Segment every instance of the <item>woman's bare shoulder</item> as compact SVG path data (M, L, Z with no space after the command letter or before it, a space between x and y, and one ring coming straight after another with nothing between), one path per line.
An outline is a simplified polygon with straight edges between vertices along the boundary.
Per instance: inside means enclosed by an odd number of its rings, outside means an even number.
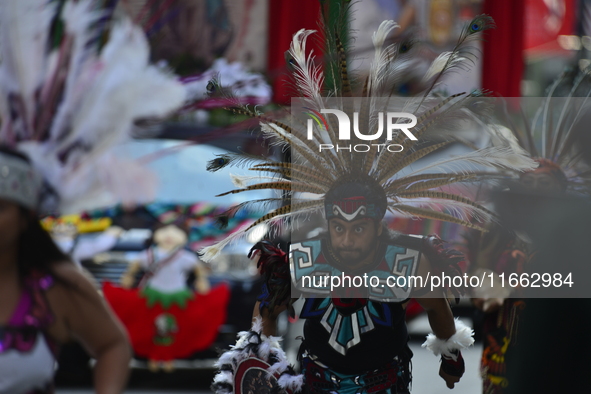
M90 296L93 298L98 297L97 289L97 285L92 275L74 263L66 260L53 263L50 267L54 277L54 287L57 293L62 294L67 297L75 296Z
M82 267L73 262L68 260L61 261L55 262L51 264L51 269L54 274L62 278L74 280L82 278L92 282L95 280L90 273Z
M89 274L85 274L82 268L71 262L66 261L53 264L52 269L54 276L54 285L47 293L47 297L56 318L56 323L52 328L51 335L62 343L74 339L83 341L91 349L101 348L96 344L101 342L100 336L104 335L108 337L107 333L112 336L114 331L119 336L119 327L113 324L114 319L105 302L100 295L96 286Z

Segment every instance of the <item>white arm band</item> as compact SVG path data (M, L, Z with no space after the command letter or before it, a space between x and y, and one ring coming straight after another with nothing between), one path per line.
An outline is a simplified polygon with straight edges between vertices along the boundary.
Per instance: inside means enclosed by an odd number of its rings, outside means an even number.
M458 319L456 317L455 322L456 333L446 340L438 338L432 333L428 335L426 340L422 345L422 347L426 348L432 352L437 356L441 354L442 355L453 358L455 360L457 356L451 352L458 350L462 350L468 347L474 343L474 339L473 337L474 331Z

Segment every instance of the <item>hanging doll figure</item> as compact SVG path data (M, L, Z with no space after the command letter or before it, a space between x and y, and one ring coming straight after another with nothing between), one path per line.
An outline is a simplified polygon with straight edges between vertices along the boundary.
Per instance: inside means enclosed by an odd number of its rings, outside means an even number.
M76 264L80 266L82 260L89 259L101 254L109 250L114 247L124 231L121 227L115 226L104 227L110 225L110 220L101 220L94 223L90 221L84 221L77 215L69 215L58 219L53 223L47 225L47 229L50 233L52 238L56 244L65 254L69 255ZM96 232L103 231L97 236L92 238L86 239L79 237L83 233ZM94 261L98 263L104 262L100 258Z
M137 356L147 358L150 370L157 371L160 367L167 372L174 370L174 360L188 357L197 352L208 348L216 338L219 326L224 323L226 316L226 309L229 298L229 289L225 284L210 289L205 267L193 252L185 249L188 239L186 231L173 223L156 229L150 246L133 261L121 279L121 288L106 282L103 289L106 298L127 328L134 351ZM196 279L191 288L187 283L190 273L194 273ZM141 271L145 272L135 287L136 274Z

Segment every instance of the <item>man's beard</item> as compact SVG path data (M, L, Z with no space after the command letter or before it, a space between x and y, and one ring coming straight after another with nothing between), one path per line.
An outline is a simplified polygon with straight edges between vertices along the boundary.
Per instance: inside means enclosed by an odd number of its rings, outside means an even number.
M344 248L336 248L335 252L339 258L343 263L350 264L357 264L363 261L369 257L375 248L377 244L377 240L365 250L361 248L346 249Z

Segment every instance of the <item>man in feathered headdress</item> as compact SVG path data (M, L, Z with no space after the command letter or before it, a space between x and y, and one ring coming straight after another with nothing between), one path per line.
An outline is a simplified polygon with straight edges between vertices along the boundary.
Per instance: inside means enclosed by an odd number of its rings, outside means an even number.
M457 265L463 258L460 254L444 248L443 242L436 236L425 237L409 236L389 232L382 220L387 208L387 202L383 190L368 180L351 180L337 185L325 195L325 213L328 225L327 234L291 245L290 262L293 280L298 283L306 276L329 274L331 292L328 285L296 287L307 296L300 317L307 319L304 329L305 338L300 352L303 356L302 366L306 384L312 392L332 391L345 393L349 390L376 390L380 388L389 393L408 393L411 378L410 371L411 352L407 345L408 337L404 316L406 303L410 297L425 297L417 299L427 312L434 332L424 346L442 356L440 375L450 389L459 381L464 371L464 363L460 351L473 343L470 329L454 319L447 300L439 289L433 292L428 288L414 288L409 284L387 289L385 284L395 278L426 277L427 273L452 275L459 272ZM272 335L277 313L288 307L289 302L279 302L271 296L278 291L267 291L273 287L274 277L267 272L267 286L255 310L255 316L260 311L263 317L263 334ZM260 264L268 270L278 254L270 245L255 245ZM362 278L369 279L369 285L354 285ZM335 287L333 278L337 278L340 283ZM348 277L354 283L345 284Z
M565 223L564 215L574 207L585 206L585 202L575 196L588 196L591 190L589 179L589 164L582 160L585 147L577 143L578 135L585 135L588 116L587 100L591 70L587 69L573 76L566 72L559 76L549 88L547 97L543 100L531 122L529 118L524 118L524 124L520 127L511 122L511 129L502 129L515 136L515 142L532 156L539 167L528 171L511 174L514 180L507 185L509 190L496 194L496 204L504 223L489 226L486 234L472 232L467 235L467 259L473 274L490 276L497 283L490 287L473 289L473 304L483 312L483 353L481 361L481 370L483 378L483 394L498 394L519 391L521 386L514 387L514 383L517 372L511 370L511 365L515 370L526 348L520 345L521 327L524 323L523 317L528 311L531 300L526 299L528 290L539 296L535 277L545 275L542 288L549 286L548 278L554 278L542 264L553 256L560 255L561 272L565 272L564 281L576 264L564 257L572 252L558 252L560 244L566 244L558 233L552 233L553 226ZM532 287L518 288L503 285L499 276L523 278L532 278ZM559 90L568 92L565 97L559 97ZM579 282L574 294L582 288Z
M457 276L462 256L449 248L436 236L421 237L390 233L381 222L388 211L482 228L470 222L470 218L491 219L491 212L465 196L451 192L448 185L484 180L493 175L474 170L474 166L520 170L535 168L532 160L506 147L480 150L434 162L401 175L401 171L418 160L456 140L454 133L461 126L456 122L467 110L476 113L485 109L479 104L480 91L441 98L432 93L445 74L471 57L470 45L482 31L492 28L492 19L480 15L464 29L454 50L441 55L424 76L425 93L418 101L404 104L404 113L398 112L383 119L392 95L402 78L404 66L412 55L412 40L385 45L388 35L397 25L391 21L384 21L374 36L375 55L359 101L353 98L345 48L340 40L346 27L326 28L328 62L324 70L331 78L329 92L324 92L324 74L305 50L306 38L314 32L303 30L295 35L287 57L302 104L292 105L292 112L309 114L307 128L299 118L289 124L268 118L249 108L234 111L261 119L262 134L291 149L292 162L279 162L268 158L226 154L211 161L207 169L214 171L232 164L246 164L263 176L235 178L237 189L224 194L266 189L283 191L282 197L244 202L226 213L230 216L250 205L282 203L289 197L289 203L267 213L252 224L202 251L203 259L209 262L229 243L246 234L260 224L286 223L294 227L297 216L323 211L329 230L318 237L291 243L289 255L269 242L260 242L252 249L265 280L263 291L255 308L256 324L252 331L243 334L235 347L219 359L220 373L215 377L213 389L218 393L240 392L251 367L268 368L270 384L288 391L299 391L303 384L310 393L348 393L367 392L404 393L409 391L411 353L406 344L408 337L404 316L405 302L411 297L421 297L433 330L424 345L442 358L440 374L451 389L465 371L461 350L473 343L470 329L454 319L442 287L400 281L414 275L422 280L438 275ZM303 377L294 377L273 337L275 318L280 311L290 308L295 292L306 297L301 316L306 318L302 356ZM344 146L335 119L324 114L348 117L354 124L347 137L351 145ZM331 103L324 100L324 95L336 98ZM367 277L361 286L354 283ZM322 152L321 146L333 148ZM384 124L391 129L384 133Z

